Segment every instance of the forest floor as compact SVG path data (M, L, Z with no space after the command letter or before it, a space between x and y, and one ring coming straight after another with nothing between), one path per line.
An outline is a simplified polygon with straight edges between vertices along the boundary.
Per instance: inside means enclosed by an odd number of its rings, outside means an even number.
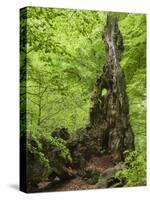
M79 190L94 189L96 188L96 185L94 184L90 184L86 182L88 181L82 180L84 179L80 176L78 174L76 177L69 180L64 181L63 183L59 184L54 188L51 191L63 191ZM97 156L96 156L91 159L87 162L86 168L90 168L94 167L96 170L97 171L101 173L107 169L112 167L114 166L109 155L104 155L99 157ZM49 191L48 187L47 187L49 183L47 182L43 183L42 183L39 185L43 192L44 191Z
M56 189L56 191L60 191L75 190L80 190L93 189L95 188L95 184L93 185L94 184L89 184L85 181L79 176L75 178L71 180L70 180L62 185L62 186ZM102 172L107 169L111 167L113 167L113 165L109 156L110 155L104 155L100 157L95 157L90 160L87 164L87 168L93 167L94 166L96 170L97 171Z

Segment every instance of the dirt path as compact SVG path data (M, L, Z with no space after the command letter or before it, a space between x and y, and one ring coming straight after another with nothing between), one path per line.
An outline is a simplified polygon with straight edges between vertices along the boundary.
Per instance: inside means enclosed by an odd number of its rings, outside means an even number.
M101 172L108 168L113 167L113 164L109 155L103 155L100 157L94 157L88 162L87 166L95 165L94 166L96 167L96 170Z
M79 190L94 189L95 187L95 185L93 185L89 184L85 181L79 176L73 179L68 181L58 188L57 187L56 191L66 191L75 190ZM87 168L93 167L94 166L97 171L102 172L106 169L114 166L113 165L112 163L109 155L104 155L100 157L93 157L87 164Z
M48 182L44 182L39 185L43 192L44 191L63 191L80 190L92 189L96 188L95 185L96 184L89 184L78 175L74 178L66 181L58 185L52 189L48 188ZM100 157L94 157L87 162L86 168L90 168L94 167L98 172L102 172L107 169L111 167L113 167L113 162L112 164L111 159L109 155L104 155Z

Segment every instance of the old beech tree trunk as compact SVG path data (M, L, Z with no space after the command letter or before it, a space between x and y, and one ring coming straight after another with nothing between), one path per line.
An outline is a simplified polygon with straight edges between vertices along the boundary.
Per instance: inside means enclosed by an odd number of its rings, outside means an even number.
M128 98L126 92L125 76L121 68L119 63L121 58L121 55L124 49L122 36L119 30L118 25L118 21L117 17L108 15L106 25L104 29L103 38L105 44L106 56L106 63L103 68L103 72L101 76L97 79L94 91L91 97L92 105L89 112L89 124L85 128L81 128L76 130L76 138L70 138L67 142L67 146L71 153L73 160L72 166L82 167L86 164L85 160L89 160L93 155L101 156L104 152L111 155L111 159L116 163L124 160L124 152L130 150L134 149L134 137L129 118L129 111ZM62 129L57 132L63 131Z
M95 133L102 151L104 150L111 154L113 160L117 162L123 160L123 152L127 150L132 150L134 147L134 137L132 129L130 124L129 117L129 111L128 98L126 92L125 76L121 68L119 63L120 61L121 55L124 49L123 43L123 39L118 27L118 21L117 17L113 16L108 16L106 25L104 29L103 39L105 43L106 57L106 63L103 68L103 72L101 76L97 80L95 89L91 98L92 102L92 106L90 110L90 133Z

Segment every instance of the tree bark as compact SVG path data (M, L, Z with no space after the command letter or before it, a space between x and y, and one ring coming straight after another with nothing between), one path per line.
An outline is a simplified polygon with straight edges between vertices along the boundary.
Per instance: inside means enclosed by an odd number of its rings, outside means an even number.
M103 38L105 44L106 56L106 63L103 68L103 72L101 76L96 80L96 86L91 98L92 102L92 106L90 109L90 135L94 134L98 139L98 144L101 149L106 151L111 154L114 161L120 161L124 159L124 151L128 150L132 150L134 147L134 135L130 124L129 115L129 110L128 99L127 95L126 90L125 76L121 68L119 63L121 58L121 55L124 49L122 36L118 27L118 21L117 17L113 16L108 16L107 19L106 25L104 29Z

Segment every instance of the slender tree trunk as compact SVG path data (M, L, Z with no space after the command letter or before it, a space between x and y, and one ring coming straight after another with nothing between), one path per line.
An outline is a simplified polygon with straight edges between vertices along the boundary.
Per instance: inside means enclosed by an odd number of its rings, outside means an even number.
M39 92L38 101L38 126L40 126L41 122L41 115L42 107L41 108L42 104L41 89L41 85L39 82L39 89L38 94ZM40 80L40 82L41 82L41 81Z

